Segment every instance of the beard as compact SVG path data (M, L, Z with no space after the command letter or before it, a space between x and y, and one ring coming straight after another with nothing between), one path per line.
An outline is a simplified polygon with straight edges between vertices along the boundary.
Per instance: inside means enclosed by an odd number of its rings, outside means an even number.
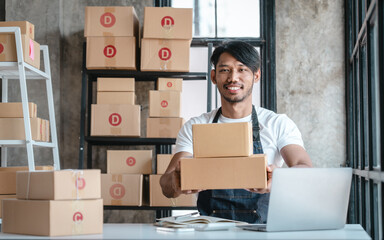
M221 95L227 102L232 103L237 103L241 102L247 98L251 95L252 95L252 91L253 87L250 87L248 91L242 96L227 96L222 93L219 87L219 91Z

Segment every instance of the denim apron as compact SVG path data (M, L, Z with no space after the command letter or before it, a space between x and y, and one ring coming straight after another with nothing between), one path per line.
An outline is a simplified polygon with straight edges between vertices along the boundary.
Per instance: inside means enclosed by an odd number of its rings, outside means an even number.
M201 215L205 215L247 222L250 223L266 223L268 210L269 198L269 194L262 194L254 193L241 189L227 189L223 190L206 190L199 193L197 203L197 207ZM253 138L253 154L262 154L263 150L260 138L260 128L255 108L253 105L252 114ZM219 108L212 123L217 123L220 115L221 115L221 108Z

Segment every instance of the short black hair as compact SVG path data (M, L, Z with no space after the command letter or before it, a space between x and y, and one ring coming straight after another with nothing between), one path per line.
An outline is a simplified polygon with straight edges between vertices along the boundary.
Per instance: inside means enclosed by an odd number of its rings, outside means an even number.
M248 43L241 41L228 41L226 42L225 42L221 45L215 48L215 49L211 57L211 62L215 68L218 62L221 55L225 52L229 53L230 54L239 61L245 65L254 72L258 71L260 67L260 56L258 52L253 46Z

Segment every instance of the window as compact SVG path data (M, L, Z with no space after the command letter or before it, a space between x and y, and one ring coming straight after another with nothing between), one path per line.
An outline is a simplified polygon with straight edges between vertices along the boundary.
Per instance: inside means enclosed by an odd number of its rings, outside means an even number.
M383 24L384 2L379 0L364 1L354 0L346 0L346 7L346 77L347 138L347 164L354 169L353 181L349 209L348 223L360 223L373 239L383 239L383 199L384 163L382 155L384 133L382 127L383 118L384 70L378 66L384 66L384 52Z

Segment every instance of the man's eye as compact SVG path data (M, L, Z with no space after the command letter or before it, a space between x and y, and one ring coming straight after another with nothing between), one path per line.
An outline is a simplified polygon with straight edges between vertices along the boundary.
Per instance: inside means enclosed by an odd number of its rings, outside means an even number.
M247 69L243 68L238 71L242 72L247 71Z
M219 73L220 72L229 72L229 70L227 69L220 69Z

